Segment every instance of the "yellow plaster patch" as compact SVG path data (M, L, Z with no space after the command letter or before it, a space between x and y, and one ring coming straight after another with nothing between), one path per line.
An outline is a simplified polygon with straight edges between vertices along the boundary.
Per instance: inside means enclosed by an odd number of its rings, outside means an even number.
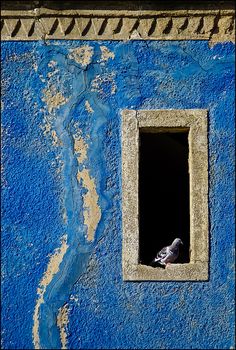
M76 48L70 50L69 58L74 60L76 62L83 66L86 66L91 63L92 58L94 51L93 47L92 47L88 45L86 45Z
M52 60L48 63L48 67L53 70L47 74L48 79L46 88L42 90L43 94L44 95L42 99L46 104L49 114L45 116L43 121L43 125L40 126L45 136L50 134L52 141L52 145L57 147L62 145L61 141L58 137L55 130L52 130L53 125L55 120L57 116L55 115L54 110L65 104L69 99L64 96L53 83L54 75L58 74L59 70L56 67L58 62ZM46 80L42 77L44 76L40 76L41 81L46 82ZM44 111L47 109L45 107Z
M61 92L57 91L54 85L52 85L47 88L43 90L44 96L44 97L42 100L47 104L49 113L52 113L53 109L58 108L62 105L64 105L68 100L68 98L65 98L62 94Z
M101 53L101 61L99 62L104 62L108 61L109 58L113 59L115 58L115 54L109 50L106 46L102 46L100 47Z
M55 69L54 71L47 73L47 77L50 78L57 74L59 71L59 69Z
M78 170L77 174L77 178L78 182L82 181L82 187L88 191L83 195L83 209L84 223L87 227L87 238L90 242L94 239L95 231L101 217L101 210L98 204L98 198L99 198L97 193L94 179L90 177L89 170L85 168L81 171ZM82 131L78 128L78 124L74 126L77 127L77 131L75 135L73 135L74 139L74 151L77 156L77 160L80 165L87 159L87 155L88 145L85 141L82 136Z
M55 130L52 130L53 121L55 120L55 116L52 114L45 117L44 116L43 124L39 126L43 131L43 135L46 136L50 135L52 140L52 146L58 147L63 145L61 140L59 138Z
M94 111L89 102L89 101L86 100L85 103L85 108L89 113L93 113Z
M77 156L78 163L83 163L87 158L87 152L88 146L82 137L81 134L82 133L80 129L77 129L77 132L73 135L74 141L74 152Z
M59 308L59 310L57 318L57 325L60 331L60 337L62 346L61 349L66 349L67 347L67 335L66 331L67 325L69 322L69 316L68 318L69 311L68 304L65 304L63 307Z
M15 54L15 53L12 55L7 59L9 62L13 61L17 61L17 62L21 61L25 61L30 62L33 60L34 60L33 52L24 52L26 53L19 54Z
M46 121L46 119L44 119L44 124L40 125L40 127L43 131L43 135L45 136L51 132L51 128L52 126L50 122Z
M59 174L61 173L64 167L64 163L62 159L59 158L62 156L58 155L55 157L55 161L57 165L56 173Z
M50 258L47 268L41 280L37 291L38 297L35 308L34 312L33 321L33 341L35 349L40 349L39 326L39 313L40 307L44 302L44 295L47 287L52 280L55 274L59 273L59 268L68 247L67 242L67 235L64 235L61 239L61 247L56 249L54 253Z
M78 171L77 176L77 178L78 182L82 181L82 185L87 191L83 196L83 203L84 213L83 211L84 218L84 222L87 227L87 237L88 241L92 241L94 238L96 228L100 220L101 216L101 210L98 204L98 198L99 198L96 190L95 183L94 179L90 177L89 170L87 169L83 169L82 171Z
M55 130L53 130L52 129L51 134L53 140L52 145L54 146L58 146L56 147L61 146L62 146L62 141L59 139Z
M110 94L115 94L117 88L114 80L115 74L113 73L109 73L111 74L104 74L103 76L99 75L96 76L92 82L91 85L92 88L91 91L96 91L100 93L104 93L102 86L104 84L109 83L111 86Z

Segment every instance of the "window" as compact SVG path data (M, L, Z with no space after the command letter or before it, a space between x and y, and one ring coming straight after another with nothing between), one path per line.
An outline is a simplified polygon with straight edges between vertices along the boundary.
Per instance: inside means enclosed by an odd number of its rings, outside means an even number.
M159 250L165 246L169 245L175 238L179 237L184 244L180 251L180 254L176 262L185 263L189 263L190 223L189 192L188 151L188 130L185 128L174 133L175 128L165 129L159 132L158 128L149 133L148 129L140 130L139 143L139 263L149 265Z
M207 140L207 110L155 110L145 111L123 110L122 115L122 198L123 236L123 248L122 259L124 280L184 280L208 280L208 163ZM178 259L166 269L149 266L155 255L162 247L170 244L178 236L185 243Z

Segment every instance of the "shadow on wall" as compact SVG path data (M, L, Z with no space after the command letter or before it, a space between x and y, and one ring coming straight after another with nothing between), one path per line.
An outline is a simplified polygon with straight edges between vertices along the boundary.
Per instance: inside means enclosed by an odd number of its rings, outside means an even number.
M183 9L183 5L183 1L177 0L171 1L173 0L151 1L95 1L87 0L86 2L74 1L39 1L8 1L4 0L6 1L2 1L1 8L4 10L30 10L41 7L46 8L58 10L69 9L84 9L115 10L158 10L179 9ZM184 7L187 9L231 9L234 7L234 1L229 0L221 2L222 1L207 1L202 0L198 1L192 1L184 4Z

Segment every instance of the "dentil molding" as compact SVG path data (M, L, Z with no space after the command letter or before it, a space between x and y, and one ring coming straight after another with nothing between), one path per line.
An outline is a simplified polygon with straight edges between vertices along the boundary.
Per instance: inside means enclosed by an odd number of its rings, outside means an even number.
M156 10L150 9L146 10L126 9L121 8L117 9L100 9L97 5L95 9L53 9L42 7L37 7L24 10L14 9L3 9L1 12L1 40L42 40L55 39L78 40L208 40L214 42L235 41L235 14L233 9L179 9Z

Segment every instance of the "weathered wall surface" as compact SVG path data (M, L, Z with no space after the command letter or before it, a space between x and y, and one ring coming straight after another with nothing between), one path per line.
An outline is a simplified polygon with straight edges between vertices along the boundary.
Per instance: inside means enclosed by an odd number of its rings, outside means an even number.
M234 343L234 256L233 175L234 151L234 44L220 43L210 47L206 41L129 41L125 42L40 41L36 42L2 42L2 138L3 142L2 195L3 220L2 247L2 299L2 347L6 349L56 348L81 349L126 349L130 348L149 349L230 349ZM206 282L122 282L121 258L122 237L121 222L121 109L167 109L199 108L209 109L209 203L210 225L210 279Z

